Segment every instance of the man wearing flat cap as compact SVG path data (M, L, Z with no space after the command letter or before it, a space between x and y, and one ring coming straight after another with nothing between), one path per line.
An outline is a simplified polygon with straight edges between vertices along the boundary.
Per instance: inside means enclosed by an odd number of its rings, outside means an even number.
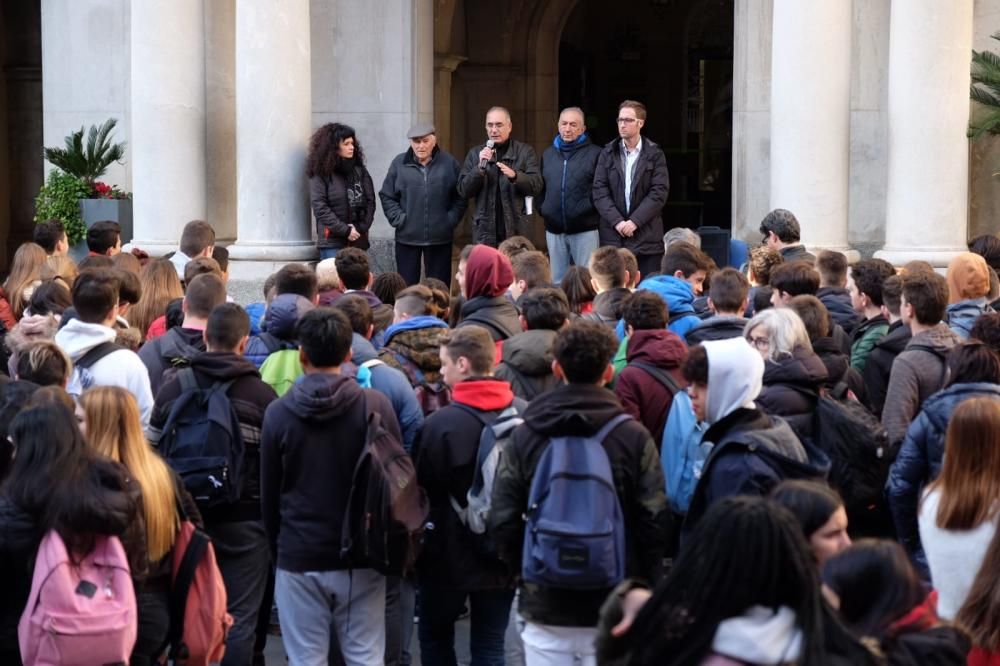
M384 214L395 231L395 252L397 269L409 286L418 283L421 276L421 260L426 277L438 278L450 286L452 246L455 228L462 219L467 203L456 191L460 168L455 158L438 147L435 129L432 124L424 123L412 126L407 134L411 147L393 159L379 194Z

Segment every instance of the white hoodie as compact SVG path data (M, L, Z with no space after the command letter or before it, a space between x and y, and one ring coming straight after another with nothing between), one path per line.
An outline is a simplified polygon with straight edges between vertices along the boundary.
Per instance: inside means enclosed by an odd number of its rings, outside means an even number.
M803 635L796 623L796 614L792 609L783 606L775 610L761 606L752 606L742 616L726 619L718 625L712 644L712 651L740 662L754 664L760 666L774 666L797 662L801 655Z
M708 395L706 403L706 421L710 424L714 424L738 408L755 408L754 400L761 392L764 367L763 357L742 337L703 342L708 362Z
M144 429L148 428L150 417L154 402L148 372L145 366L136 354L130 350L122 349L109 354L90 367L89 372L94 381L94 385L105 386L118 386L131 392L136 399L140 412ZM74 318L56 333L55 341L69 356L74 363L87 352L101 343L115 341L116 334L114 330L101 324L86 323ZM67 387L68 394L78 397L82 391L78 369L74 369Z

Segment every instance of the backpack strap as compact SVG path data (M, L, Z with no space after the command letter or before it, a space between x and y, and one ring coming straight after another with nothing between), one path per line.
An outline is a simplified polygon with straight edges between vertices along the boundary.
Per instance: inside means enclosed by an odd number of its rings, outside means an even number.
M647 363L639 361L633 361L627 365L636 367L644 371L655 380L665 387L672 396L676 395L681 389L674 379L668 373L657 367Z
M207 552L210 541L208 536L196 528L192 534L177 572L170 594L170 627L168 635L168 642L170 646L170 657L176 659L184 659L182 638L184 631L184 619L188 595L192 586L197 568Z
M632 417L626 413L621 413L608 421L593 435L593 439L603 443L603 442L616 427L626 421L632 420Z
M99 361L105 357L116 351L125 349L126 348L111 341L107 341L97 345L76 360L74 366L78 368L90 368Z
M379 359L375 358L376 359L371 359L362 363L359 367L369 369L379 365L385 365L385 363Z

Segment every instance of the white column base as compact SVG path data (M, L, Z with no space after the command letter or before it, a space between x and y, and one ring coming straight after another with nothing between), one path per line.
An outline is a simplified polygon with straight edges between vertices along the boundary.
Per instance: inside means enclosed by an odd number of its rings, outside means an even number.
M901 266L911 261L917 260L926 261L936 268L945 268L958 254L969 251L964 247L956 247L952 249L942 248L922 248L918 247L906 248L897 248L887 247L876 252L873 257L885 260L896 266Z
M284 263L302 261L311 261L317 259L318 251L313 241L248 241L238 240L228 247L230 258L237 261L258 261Z

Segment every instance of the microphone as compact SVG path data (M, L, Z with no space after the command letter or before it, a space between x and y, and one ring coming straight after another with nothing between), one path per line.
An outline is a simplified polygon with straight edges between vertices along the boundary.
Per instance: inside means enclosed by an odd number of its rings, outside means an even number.
M481 158L479 165L479 170L485 170L488 164L489 160L486 158ZM495 142L491 139L486 142L486 147L492 149L494 148Z

